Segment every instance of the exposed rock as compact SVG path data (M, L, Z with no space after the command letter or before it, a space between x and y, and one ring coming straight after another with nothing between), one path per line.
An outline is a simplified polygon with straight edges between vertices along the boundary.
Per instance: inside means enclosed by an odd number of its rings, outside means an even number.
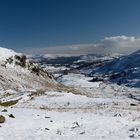
M26 61L27 59L25 55L20 55L22 56L16 55L13 57L16 59L15 63L16 65L20 65L22 67L26 67Z
M52 118L50 117L44 117L47 118Z
M91 82L95 82L104 81L104 78L102 77L93 77L93 79L89 81Z
M0 112L7 112L7 109L4 109Z
M113 116L116 117L121 117L123 116L119 113L117 113Z
M45 128L45 130L51 130L49 128Z
M138 134L132 134L128 137L133 138L138 138Z
M0 116L0 123L4 123L5 121L5 117L1 115Z
M135 132L140 130L136 127L132 128L128 131L134 131Z
M137 106L137 104L131 103L130 106Z
M81 132L78 134L82 135L85 134L85 131Z
M74 122L72 128L73 129L79 127L80 127L80 126L78 122Z
M16 117L12 114L10 114L9 116L10 118L14 118Z

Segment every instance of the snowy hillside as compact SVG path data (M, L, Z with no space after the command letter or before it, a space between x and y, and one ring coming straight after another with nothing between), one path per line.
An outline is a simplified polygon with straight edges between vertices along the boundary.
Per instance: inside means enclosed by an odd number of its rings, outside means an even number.
M139 67L140 67L140 50L138 51L137 51L127 56L123 57L121 57L115 61L114 61L108 65L107 64L105 68L102 68L107 71L111 70L110 69L117 72L122 71L126 69L133 69Z
M12 50L7 49L3 48L0 48L0 88L13 88L17 89L22 88L33 88L38 89L47 87L47 85L54 85L54 83L53 76L45 70L39 67L38 64L36 64L30 61L25 55L17 53Z
M94 70L92 73L104 76L106 77L107 76L109 77L110 81L117 82L119 84L124 84L131 87L140 87L140 50L139 50L127 56L121 57L105 65Z

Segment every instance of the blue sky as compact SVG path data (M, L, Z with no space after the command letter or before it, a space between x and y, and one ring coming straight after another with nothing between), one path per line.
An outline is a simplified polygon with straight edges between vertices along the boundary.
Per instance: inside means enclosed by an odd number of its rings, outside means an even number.
M0 0L0 46L17 49L18 48L23 49L21 48L36 47L45 47L61 45L82 44L86 44L90 43L97 42L105 37L121 35L140 37L140 0Z

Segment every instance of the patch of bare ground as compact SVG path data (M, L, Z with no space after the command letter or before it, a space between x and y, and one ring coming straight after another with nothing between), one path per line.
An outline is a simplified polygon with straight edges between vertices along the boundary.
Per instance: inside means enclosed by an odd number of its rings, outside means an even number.
M117 106L113 105L115 106L106 105L102 104L97 104L87 107L56 107L56 108L45 106L41 106L40 109L45 110L51 111L64 112L75 111L90 112L94 112L98 110L98 111L103 109L104 110L111 112L118 111L124 112L127 111L140 111L140 107L136 106L132 106L134 107L128 105L127 107Z
M14 100L2 102L0 100L0 106L8 107L11 106L16 105L20 99L16 99L18 100Z
M70 93L72 93L76 95L84 95L88 94L84 92L86 91L78 89L71 87L66 86L61 84L56 83L54 84L55 83L50 84L50 83L45 86L47 87L42 88L32 92L31 93L29 96L31 97L35 97L45 95L45 92L51 90L49 89L56 91Z

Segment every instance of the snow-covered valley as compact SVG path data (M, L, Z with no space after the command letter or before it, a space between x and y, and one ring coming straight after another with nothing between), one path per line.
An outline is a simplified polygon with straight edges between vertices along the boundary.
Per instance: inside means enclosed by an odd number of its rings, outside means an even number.
M23 55L3 48L0 48L0 70L0 115L5 117L5 122L0 124L0 140L43 140L68 140L72 139L77 140L119 140L140 139L140 123L139 125L140 117L140 91L139 87L124 86L125 84L118 85L116 82L112 82L106 77L102 80L99 79L93 80L97 74L91 76L96 69L99 74L101 68L106 70L106 66L111 69L110 63L113 63L113 69L120 58L115 58L115 65L113 58L89 56L85 56L70 58L66 58L66 62L61 58L56 58L58 63L61 59L61 63L53 64L47 64L46 59L31 58L23 62ZM135 61L137 68L140 67ZM137 52L137 58L140 58ZM119 62L119 68L122 66ZM32 59L35 61L31 64ZM51 62L55 62L54 60L50 60ZM139 80L138 75L136 80ZM39 64L33 63L38 62Z

